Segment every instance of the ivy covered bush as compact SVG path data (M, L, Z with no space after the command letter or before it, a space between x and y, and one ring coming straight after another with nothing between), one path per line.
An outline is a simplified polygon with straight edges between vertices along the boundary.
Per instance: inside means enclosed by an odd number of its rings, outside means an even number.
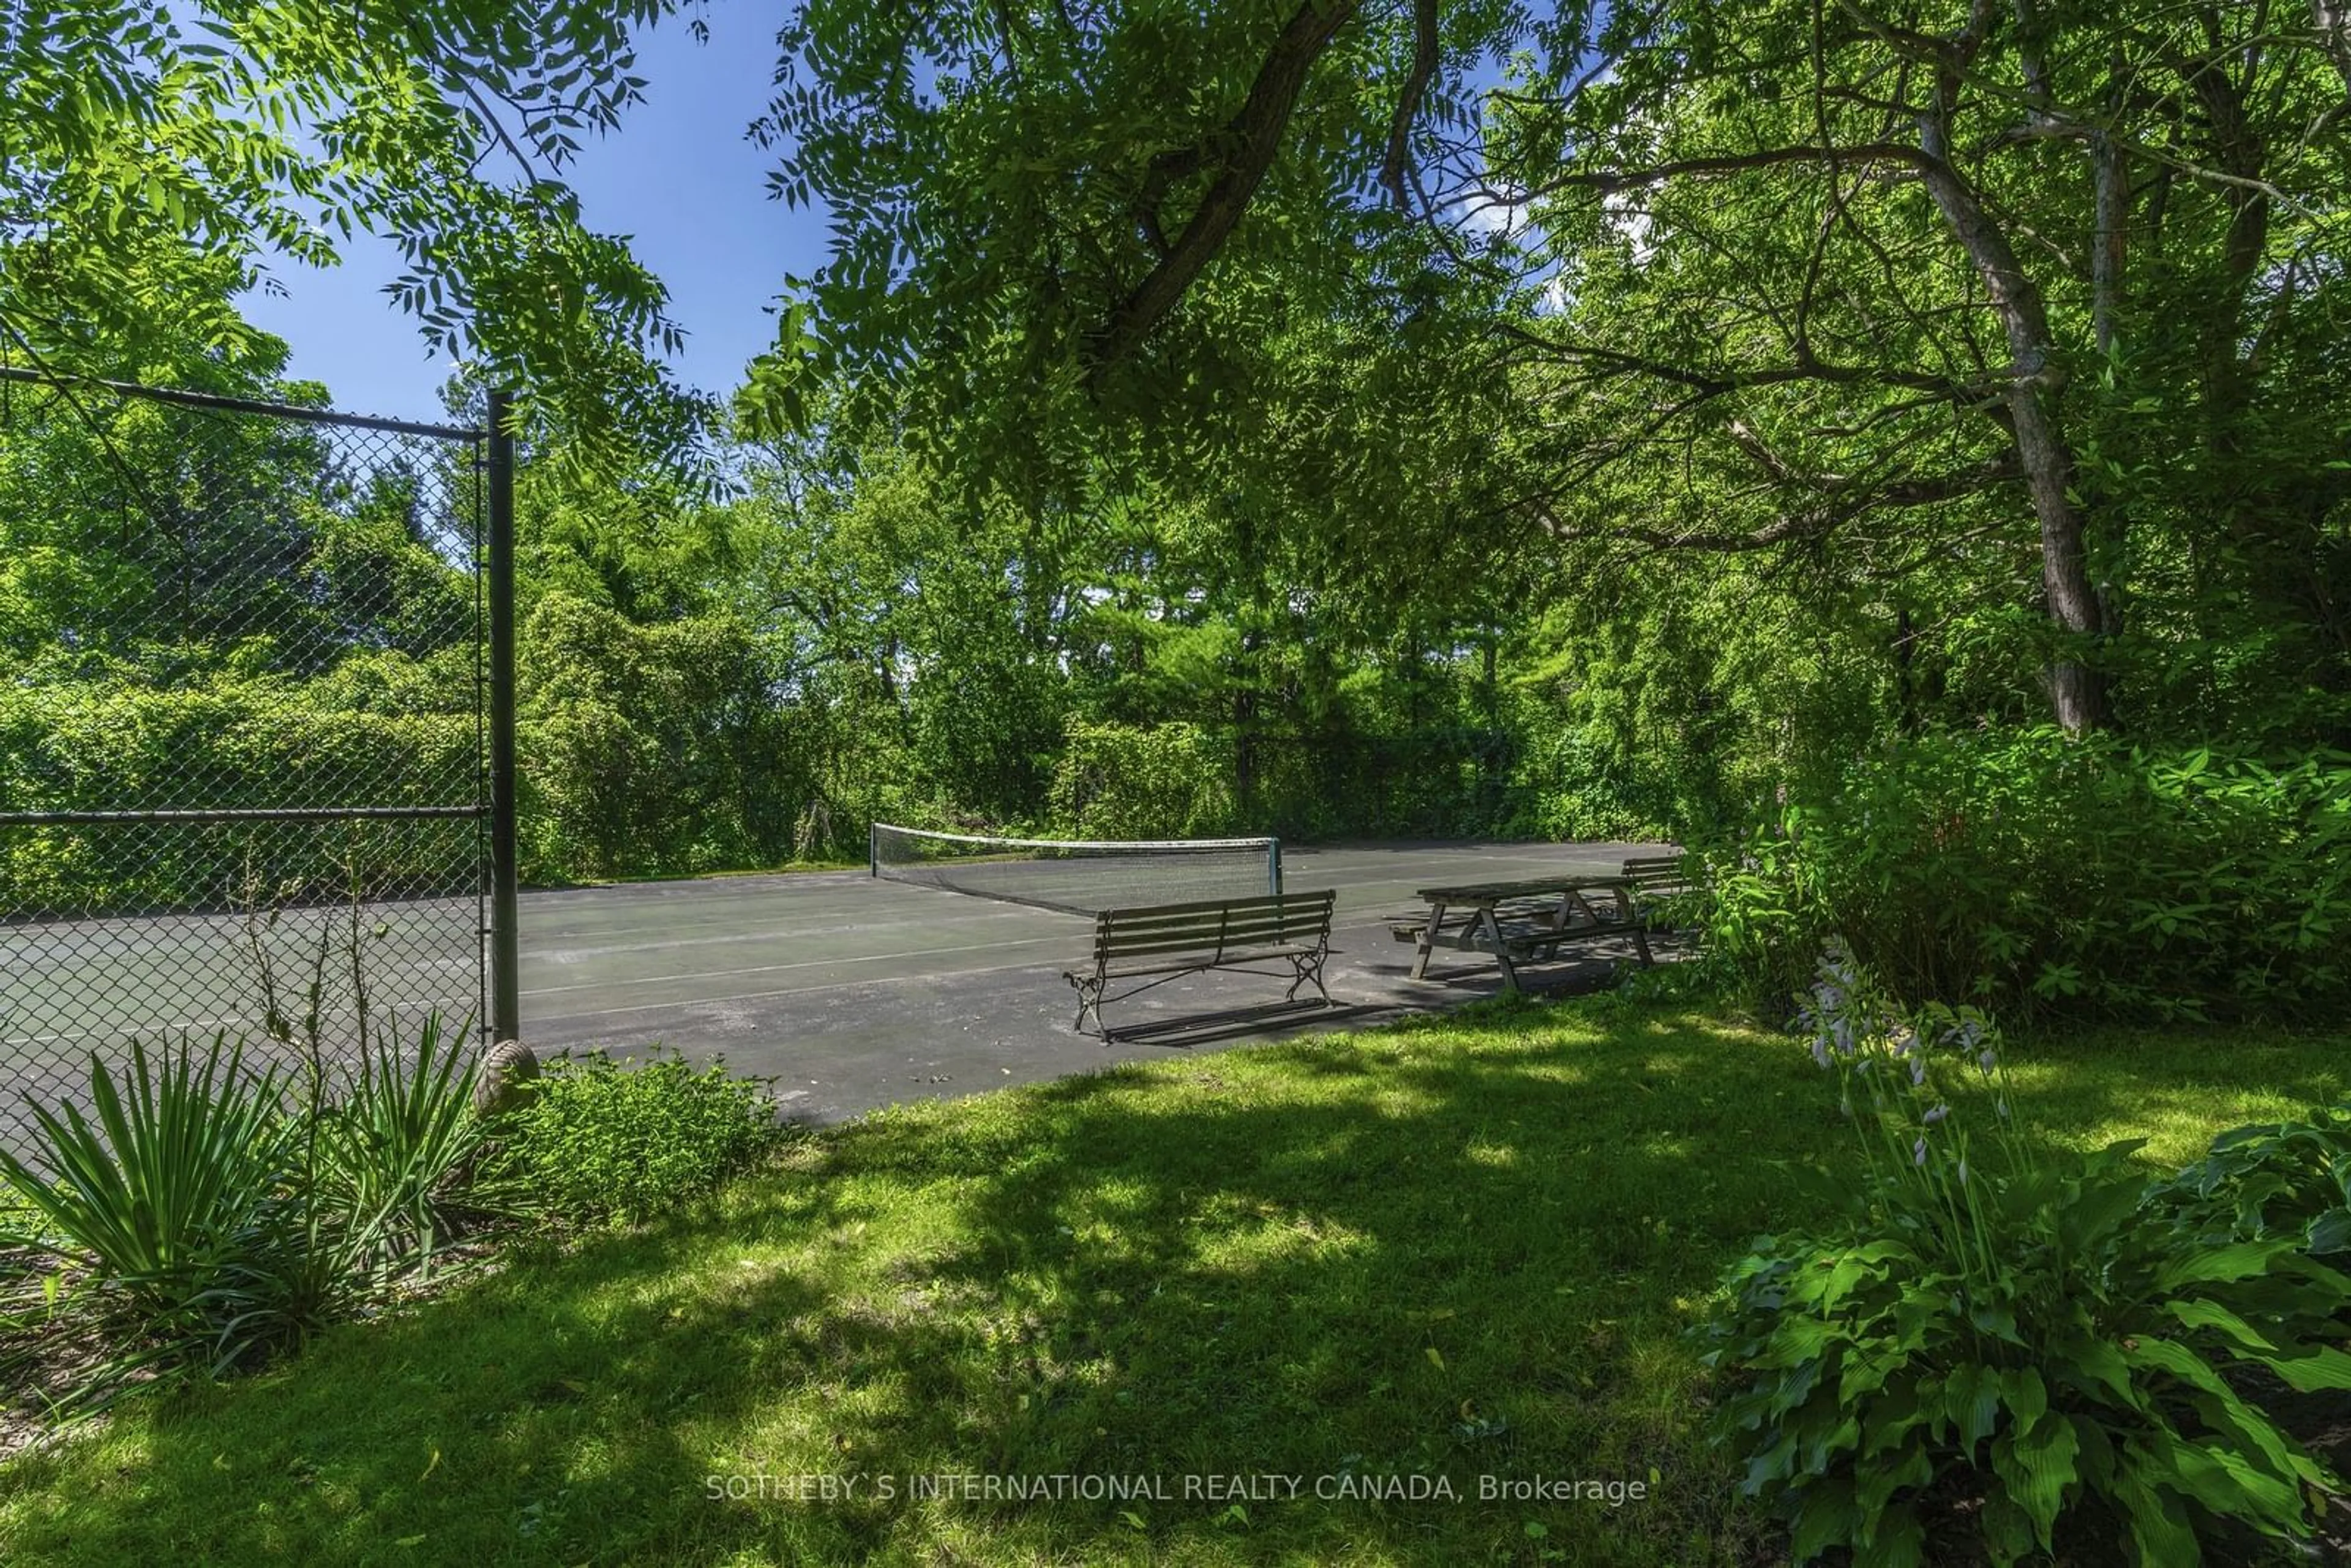
M319 776L381 779L379 805L441 803L473 781L477 735L467 700L472 677L469 658L446 649L420 658L392 648L352 654L333 670L313 677L273 669L270 640L257 637L165 685L137 663L93 658L70 670L51 663L0 687L0 794L19 809L61 811L120 807L129 800L182 799L171 790L201 788L204 802L258 808L311 803ZM82 824L52 824L10 834L0 849L0 907L101 911L223 906L349 894L348 841L321 835L256 836L224 830L160 839ZM362 860L375 883L417 892L459 889L466 862L442 835L370 834Z
M2351 1390L2351 1278L2309 1254L2307 1231L2288 1225L2250 1239L2180 1222L2167 1190L2132 1162L2136 1141L2085 1154L2046 1151L2019 1136L1997 1037L1980 1012L1936 1007L1905 1015L1840 951L1823 966L1806 1018L1816 1060L1834 1073L1867 1161L1858 1187L1834 1194L1829 1224L1762 1238L1726 1276L1723 1300L1703 1332L1727 1388L1714 1430L1746 1463L1743 1489L1786 1517L1799 1563L1844 1547L1861 1563L1917 1564L1951 1545L2001 1565L2118 1543L2148 1568L2197 1563L2211 1541L2246 1533L2299 1545L2312 1537L2320 1494L2345 1485L2245 1393L2267 1379L2300 1392Z
M1221 835L1236 831L1230 740L1183 721L1144 726L1071 720L1063 748L1052 782L1049 807L1055 821L1068 825L1080 838L1154 839Z

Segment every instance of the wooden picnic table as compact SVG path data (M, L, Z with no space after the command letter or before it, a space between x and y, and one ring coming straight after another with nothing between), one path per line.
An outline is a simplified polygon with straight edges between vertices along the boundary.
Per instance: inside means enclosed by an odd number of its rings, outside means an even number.
M1491 954L1497 960L1507 989L1520 989L1516 964L1551 955L1563 943L1620 934L1630 936L1644 966L1654 962L1635 903L1639 879L1620 874L1571 872L1561 876L1418 889L1429 911L1424 919L1391 927L1396 937L1418 945L1410 977L1423 980L1432 954L1437 948Z

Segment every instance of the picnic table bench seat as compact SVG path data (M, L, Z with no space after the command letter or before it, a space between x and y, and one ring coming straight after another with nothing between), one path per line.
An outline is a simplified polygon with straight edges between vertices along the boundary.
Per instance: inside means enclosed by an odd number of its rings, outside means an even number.
M1121 1000L1186 975L1216 970L1268 975L1290 981L1284 1000L1294 1000L1304 985L1313 983L1325 1004L1331 1001L1323 977L1336 891L1323 891L1102 910L1096 915L1091 966L1063 972L1080 998L1075 1026L1082 1033L1090 1011L1105 1043L1114 1039L1100 1011L1103 1003ZM1111 986L1130 979L1143 982L1110 995Z
M1628 884L1634 906L1633 913L1652 929L1672 930L1671 925L1658 916L1656 905L1696 891L1698 884L1691 873L1688 861L1679 853L1667 855L1626 857L1623 862L1622 877Z

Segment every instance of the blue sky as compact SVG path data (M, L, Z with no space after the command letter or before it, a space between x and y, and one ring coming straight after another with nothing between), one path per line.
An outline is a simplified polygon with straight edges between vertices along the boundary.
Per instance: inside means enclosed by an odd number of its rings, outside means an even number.
M569 174L591 228L632 235L634 250L671 289L673 315L690 333L677 372L688 383L723 393L738 382L745 361L770 341L772 305L787 273L808 276L821 260L828 235L824 215L768 200L763 181L774 160L743 139L744 127L767 104L776 57L774 9L739 2L709 8L710 43L697 46L681 18L673 17L640 37L636 74L647 79L646 100L627 114L615 136L586 143ZM400 268L392 246L362 236L344 246L342 266L318 270L282 261L272 269L287 297L251 293L243 303L248 319L290 343L292 375L325 383L338 406L356 412L428 419L440 416L439 391L449 366L428 359L414 323L381 292Z

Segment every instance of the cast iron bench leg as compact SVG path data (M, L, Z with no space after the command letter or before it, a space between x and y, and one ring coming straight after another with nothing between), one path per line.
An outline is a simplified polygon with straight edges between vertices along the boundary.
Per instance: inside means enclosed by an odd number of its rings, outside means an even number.
M1079 1009L1072 1029L1082 1034L1084 1019L1090 1010L1093 1012L1099 1028L1102 1028L1098 1001L1105 983L1100 976L1081 977L1072 975L1069 979L1079 994ZM1103 1039L1108 1039L1107 1030L1103 1029Z

